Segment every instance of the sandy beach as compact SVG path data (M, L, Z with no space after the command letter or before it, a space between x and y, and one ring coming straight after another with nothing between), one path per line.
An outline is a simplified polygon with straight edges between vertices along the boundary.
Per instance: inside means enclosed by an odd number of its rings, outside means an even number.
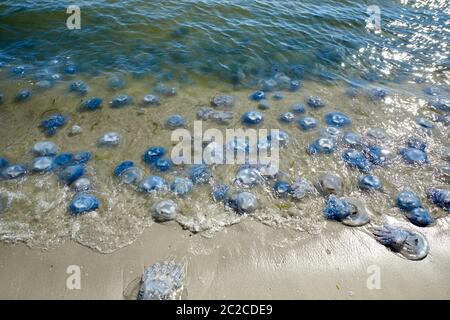
M372 237L358 229L343 228L335 223L329 223L324 232L300 241L296 239L296 232L280 231L253 221L248 220L238 225L232 226L210 239L184 231L174 224L164 225L155 224L144 232L135 243L112 254L100 254L72 242L67 243L59 248L47 251L32 250L22 245L0 245L0 254L2 260L0 266L0 299L124 299L128 289L142 273L144 267L170 256L178 259L185 258L189 264L185 285L188 299L450 299L450 272L448 268L450 256L447 250L450 240L444 231L428 230L427 235L432 249L426 260L416 262L401 258L377 243ZM79 265L82 271L81 290L70 290L66 289L67 269L68 265ZM367 289L368 266L380 266L381 289Z

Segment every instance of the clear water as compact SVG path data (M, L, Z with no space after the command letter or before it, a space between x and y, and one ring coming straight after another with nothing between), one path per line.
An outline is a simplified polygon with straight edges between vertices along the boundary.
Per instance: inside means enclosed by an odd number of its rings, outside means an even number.
M163 174L153 171L141 161L142 154L149 146L160 145L171 149L170 130L164 128L164 121L171 114L182 114L187 120L187 128L192 129L198 107L209 105L212 97L222 91L235 96L234 119L229 126L206 122L204 127L241 127L240 117L245 111L257 109L257 103L247 99L252 91L259 88L260 81L281 73L303 83L298 92L285 92L282 101L269 100L271 108L263 112L265 117L264 128L281 128L291 136L289 147L281 151L283 179L291 183L301 177L314 183L322 172L335 172L343 178L345 194L361 198L372 212L372 221L377 224L390 219L405 221L403 215L394 205L394 194L406 188L416 191L436 219L447 214L427 201L424 193L429 186L448 186L449 178L440 168L450 164L444 159L449 143L448 121L441 121L448 113L429 109L428 102L436 98L449 99L449 50L448 46L450 5L448 1L409 1L406 5L396 1L380 1L382 34L366 29L367 6L373 2L357 1L277 1L163 1L85 1L81 3L82 30L66 30L66 4L58 1L3 1L0 6L0 91L5 97L0 107L0 155L15 163L31 164L33 157L30 151L35 142L48 139L56 143L62 151L92 150L94 157L87 167L102 205L98 211L78 217L71 216L67 209L74 192L61 184L54 174L30 175L18 180L0 182L0 202L6 203L4 210L0 210L0 239L9 242L23 241L32 247L50 248L72 239L102 252L111 252L131 243L152 223L150 208L158 200L171 198L177 202L182 212L177 221L183 228L207 236L244 219L255 219L277 228L292 228L303 232L320 233L326 222L322 214L324 198L316 195L300 201L276 198L271 188L273 181L251 189L259 198L262 207L249 217L240 217L211 199L211 185L217 182L232 184L237 166L214 166L212 184L196 187L186 198L177 198L172 194L144 195L129 187L121 185L111 172L122 160L132 159L149 175L158 174L171 181L177 176L186 176L187 167L180 167ZM366 193L358 189L357 180L361 173L345 165L341 158L343 144L331 155L309 156L305 148L325 127L323 116L334 109L351 116L353 126L341 130L340 137L347 130L357 131L368 141L367 132L372 128L382 128L387 134L387 139L375 143L389 148L396 157L388 167L375 167L373 174L381 179L385 187L384 192ZM307 113L321 121L320 127L309 132L300 131L295 124L281 124L277 118L295 103L304 103L309 95L318 95L327 101L327 108L317 110L306 107ZM430 164L418 167L405 164L397 153L413 135L427 141ZM140 101L160 83L179 88L176 96L163 98L160 107L141 108ZM38 126L43 117L59 112L69 117L69 123L56 135L47 139ZM123 142L115 149L98 147L98 137L109 131L118 131L123 137ZM94 112L79 112L80 103L91 95L105 99L103 108ZM110 109L106 103L122 92L134 97L135 104L121 109ZM78 79L84 80L91 88L85 97L68 92L69 84ZM63 77L49 89L38 89L37 81L52 73L60 73ZM22 88L33 89L33 96L24 103L14 103L14 95ZM385 88L390 94L384 101L375 101L369 97L373 88ZM121 77L126 85L118 90L111 89L107 81L114 75ZM426 130L415 123L418 115L433 121L434 129ZM355 97L348 97L349 83L358 83L360 89ZM11 75L11 69L20 65L25 66L26 72L23 76ZM439 89L439 95L433 98L422 90L432 86ZM63 73L66 65L75 65L79 71L73 75ZM79 125L84 131L79 135L69 135L72 125Z

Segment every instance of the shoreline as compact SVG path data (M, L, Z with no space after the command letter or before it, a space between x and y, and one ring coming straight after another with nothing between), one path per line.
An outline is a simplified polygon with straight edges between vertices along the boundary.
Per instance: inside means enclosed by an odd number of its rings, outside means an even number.
M447 267L450 262L450 256L446 249L450 244L450 238L439 228L426 230L431 249L428 257L421 261L409 261L396 255L378 243L361 229L345 228L330 221L321 234L298 239L299 233L291 230L273 228L249 219L239 224L228 227L210 239L182 230L174 222L167 225L153 224L134 243L111 254L102 254L70 241L55 249L44 251L30 249L24 245L0 244L0 255L4 258L0 266L0 299L124 299L124 295L142 274L144 267L171 256L177 260L186 259L188 263L185 284L187 300L197 299L450 299L450 271ZM66 289L66 281L69 276L66 272L69 265L79 265L81 269L81 290L70 290ZM379 266L381 289L367 289L367 280L371 273L369 266Z

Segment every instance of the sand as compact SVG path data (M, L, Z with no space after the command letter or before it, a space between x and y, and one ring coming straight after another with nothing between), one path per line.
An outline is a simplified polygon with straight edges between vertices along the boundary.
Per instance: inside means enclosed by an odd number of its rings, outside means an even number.
M450 299L450 255L448 250L450 239L441 227L427 230L426 234L431 248L429 256L421 261L411 261L401 258L380 245L364 230L345 227L329 221L322 234L299 238L298 232L269 227L249 219L239 224L227 228L212 238L207 238L184 231L176 224L161 225L155 224L148 228L135 243L111 254L101 254L71 241L58 248L47 251L30 249L23 245L0 244L0 299L124 299L124 294L142 273L145 266L170 256L178 259L185 258L189 265L186 279L187 299ZM66 289L67 269L69 265L79 265L82 271L80 291ZM368 289L367 280L373 273L374 264L380 269L380 289Z

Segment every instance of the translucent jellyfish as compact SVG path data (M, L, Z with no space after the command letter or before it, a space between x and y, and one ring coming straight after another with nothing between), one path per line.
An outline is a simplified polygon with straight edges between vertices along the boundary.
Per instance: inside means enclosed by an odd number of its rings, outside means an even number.
M181 298L185 276L185 265L174 261L165 261L153 264L144 271L137 299L140 300L175 300Z
M173 220L178 216L179 212L178 206L174 201L170 200L164 200L155 204L152 208L152 216L155 221L160 222L165 222Z
M399 227L387 225L386 226L374 228L373 233L376 240L393 251L410 260L422 260L428 255L429 249L428 241L426 239L422 234Z

